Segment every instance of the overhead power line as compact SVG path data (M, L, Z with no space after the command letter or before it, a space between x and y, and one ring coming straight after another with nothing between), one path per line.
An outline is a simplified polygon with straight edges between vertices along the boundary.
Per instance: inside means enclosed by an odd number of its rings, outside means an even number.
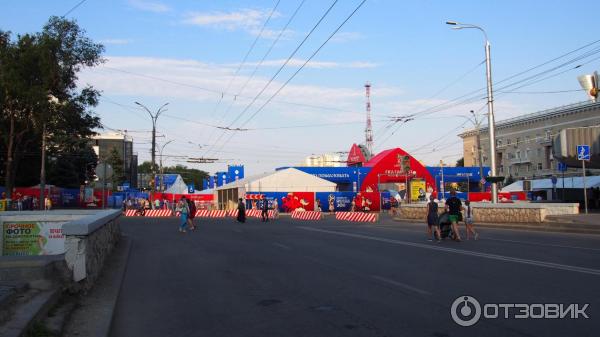
M242 124L241 127L243 127L248 123L270 103L274 97L276 97L295 77L318 53L335 35L354 15L364 4L367 0L362 0L356 7L345 19L329 36L298 69L292 75L277 91ZM228 141L232 138L234 134L232 132L231 137L220 147L222 148L226 145Z
M60 17L63 18L64 18L79 7L81 5L88 0L82 0L74 6L64 14Z
M236 117L228 126L230 127L240 119L250 108L258 99L275 79L284 68L295 55L313 33L326 17L337 3L340 0L334 0L333 2L317 22L305 36L298 46L294 50L288 57L286 60L278 69L270 79L263 87L259 92L251 101ZM225 133L226 132L222 132L216 141L214 142L213 147L216 146Z

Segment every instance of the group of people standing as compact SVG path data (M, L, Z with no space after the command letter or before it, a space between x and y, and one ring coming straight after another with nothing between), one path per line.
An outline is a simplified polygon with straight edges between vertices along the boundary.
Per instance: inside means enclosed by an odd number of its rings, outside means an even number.
M468 241L471 236L477 241L479 234L475 231L474 226L470 201L466 200L464 207L461 200L456 195L456 191L452 190L450 193L451 197L446 200L445 205L445 210L446 214L439 216L438 203L435 201L433 196L430 196L430 200L427 205L427 232L429 241L436 239L439 243L445 236L443 227L446 223L450 223L450 232L448 235L454 240L459 242L462 241L458 225L460 221L464 221L466 229L466 237ZM463 210L466 214L463 218Z
M190 199L186 199L184 195L177 203L176 206L175 211L180 213L180 219L179 232L186 233L188 228L190 230L195 230L196 227L193 221L195 217L196 211L197 210L194 202Z

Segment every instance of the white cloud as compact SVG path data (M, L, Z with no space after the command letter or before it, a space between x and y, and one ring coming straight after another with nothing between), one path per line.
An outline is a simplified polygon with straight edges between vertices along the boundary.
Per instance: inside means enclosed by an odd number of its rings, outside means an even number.
M378 66L378 64L370 62L362 61L345 62L325 61L311 61L304 67L309 68L323 69L344 68L374 68ZM262 66L271 67L279 67L285 63L285 59L277 59L273 60L267 60L262 63ZM299 59L291 59L287 64L287 66L294 67L298 67L305 63L307 60ZM256 66L259 62L246 62L246 66Z
M272 10L246 9L242 9L237 11L225 12L218 11L210 12L190 12L186 14L183 23L187 24L213 28L218 29L225 29L231 31L245 31L253 35L258 35L265 21ZM276 30L265 29L262 36L266 38L274 38L279 35L280 31ZM283 35L284 38L288 37L293 31L287 30ZM279 12L274 12L272 18L280 16Z
M106 45L126 45L131 43L133 41L129 39L102 39L98 41L100 42L99 43Z
M138 0L129 0L129 4L133 7L141 10L148 11L156 13L162 13L171 11L170 7L158 1Z

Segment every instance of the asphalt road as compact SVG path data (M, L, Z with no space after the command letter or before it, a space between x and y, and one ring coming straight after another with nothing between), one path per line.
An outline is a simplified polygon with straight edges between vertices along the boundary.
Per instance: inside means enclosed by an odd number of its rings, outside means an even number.
M400 223L386 218L376 224L355 224L328 219L317 222L300 221L284 218L264 224L253 218L243 225L231 219L200 220L198 231L182 234L177 231L177 219L122 218L122 231L134 240L111 331L113 336L360 336L597 336L600 323L600 236L519 231L482 228L480 241L429 243L424 236L425 225ZM463 295L473 296L492 315L495 308L488 304L589 304L585 312L590 318L570 319L505 319L501 310L499 319L482 317L474 326L462 327L455 323L450 313L453 301ZM473 317L476 308L471 305L471 313L461 317L466 320Z

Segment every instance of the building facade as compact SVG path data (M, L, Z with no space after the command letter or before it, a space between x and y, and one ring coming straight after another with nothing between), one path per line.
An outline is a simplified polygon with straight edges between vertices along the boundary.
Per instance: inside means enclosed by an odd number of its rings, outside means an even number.
M600 125L600 103L587 101L541 111L501 121L496 122L496 159L498 175L517 178L529 178L549 176L557 173L557 162L554 157L555 150L552 145L563 129L595 126ZM477 146L477 130L473 129L459 134L463 141L464 166L479 166L479 150ZM480 128L481 147L483 166L490 166L490 161L488 130L487 125Z
M133 139L127 135L116 133L110 133L108 134L103 134L92 137L92 146L98 157L100 162L106 160L114 148L118 152L124 163L124 174L130 184L130 186L136 188L138 185L138 178L137 174L138 158L137 153L133 153Z

